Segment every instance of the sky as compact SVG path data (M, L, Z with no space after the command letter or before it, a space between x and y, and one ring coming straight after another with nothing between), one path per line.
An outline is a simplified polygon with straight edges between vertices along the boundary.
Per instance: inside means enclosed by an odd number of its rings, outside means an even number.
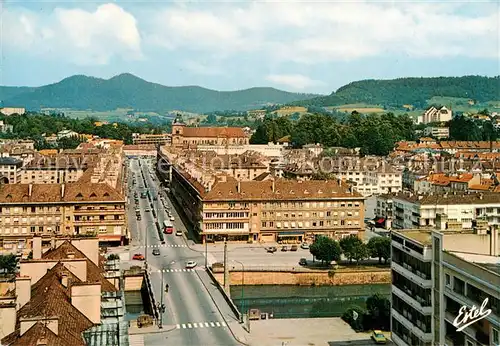
M127 72L149 81L171 86L196 85L218 90L236 90L259 86L270 86L289 91L328 94L349 82L365 79L388 79L401 77L481 75L494 76L500 74L500 1L494 1L325 1L180 1L118 1L105 2L78 0L52 1L36 0L26 1L0 0L0 49L1 56L0 85L19 86L37 86L55 83L71 75L80 74L104 78Z

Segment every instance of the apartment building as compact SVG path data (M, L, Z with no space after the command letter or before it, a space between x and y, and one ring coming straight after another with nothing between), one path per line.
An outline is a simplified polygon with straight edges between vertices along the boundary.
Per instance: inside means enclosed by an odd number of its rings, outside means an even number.
M499 341L500 283L500 265L498 259L499 241L497 228L483 229L465 232L405 230L392 233L392 259L391 263L392 277L392 288L391 321L392 339L396 345L403 346L417 345L426 346L435 345L462 346L497 345ZM468 311L474 306L478 308L485 303L484 309L491 309L491 314L480 319L459 331L460 309Z
M47 251L43 252L41 237L33 237L33 259L20 261L20 273L4 295L2 290L1 300L9 304L0 304L0 317L3 322L0 327L0 337L3 345L94 345L98 346L128 344L128 322L124 320L124 305L119 280L110 281L106 278L107 274L103 269L105 261L99 254L97 238L66 239L53 239Z
M0 182L4 184L15 184L21 181L21 172L23 164L23 161L15 158L9 157L0 157Z
M13 130L13 125L6 124L3 120L0 120L0 131L1 133L5 133L12 132Z
M97 157L94 155L81 155L77 156L63 155L50 156L52 157L41 156L31 162L21 170L21 178L20 182L23 184L51 184L70 183L78 181L83 175L88 168L94 164Z
M7 116L13 115L15 114L22 115L26 113L26 109L22 107L0 107L0 113Z
M428 193L433 192L437 193L456 192L461 192L469 190L470 187L481 183L482 177L481 173L432 173L424 177L414 181L413 191L416 193Z
M61 184L11 184L0 186L0 247L6 250L15 252L27 247L29 242L36 234L46 238L55 235L96 235L102 244L107 243L119 244L124 242L127 235L125 200L124 196L107 184L85 182L81 180L75 183Z
M432 193L426 194L401 193L377 197L377 205L390 202L392 209L390 212L392 217L392 228L399 229L407 229L421 227L440 227L443 222L447 228L452 228L459 227L465 229L472 229L475 224L480 221L485 221L491 226L500 226L500 194L489 192L472 192L468 191L464 193L446 194L436 194ZM384 214L377 214L383 210L376 210L377 216L384 217Z
M364 197L353 191L351 187L339 185L338 181L295 181L279 179L275 181L237 181L217 182L203 197L202 237L208 241L219 240L225 238L232 240L269 242L278 241L300 242L306 240L312 240L319 235L323 235L337 239L363 231L364 207Z
M444 139L449 138L449 127L427 127L423 130L423 134L426 136L430 136L437 139Z
M132 136L132 140L134 145L170 145L171 141L171 135L166 133L162 134L145 134L133 133Z
M242 145L249 145L249 137L242 128L232 127L187 127L180 117L177 117L172 124L172 132L171 136L172 140L171 145L178 148L195 148L199 145L217 145L221 146Z
M479 152L498 152L500 149L500 141L438 141L440 142L432 141L425 141L420 143L409 141L401 141L396 144L395 151L410 152L416 152L424 150L424 149L431 150L438 152L446 152L453 155L458 152L462 151Z

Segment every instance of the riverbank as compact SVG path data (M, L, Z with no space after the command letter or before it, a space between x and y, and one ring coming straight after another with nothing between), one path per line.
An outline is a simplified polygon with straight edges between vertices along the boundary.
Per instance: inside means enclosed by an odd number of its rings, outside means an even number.
M259 270L252 269L243 271L242 270L232 269L229 274L230 286L247 285L296 285L317 286L328 285L326 286L347 285L376 284L389 284L391 281L391 273L390 268L380 268L360 269L345 268L319 271L297 271L293 270L287 271L283 270L277 271L263 269ZM224 276L223 272L214 272L214 276L219 283L223 286Z

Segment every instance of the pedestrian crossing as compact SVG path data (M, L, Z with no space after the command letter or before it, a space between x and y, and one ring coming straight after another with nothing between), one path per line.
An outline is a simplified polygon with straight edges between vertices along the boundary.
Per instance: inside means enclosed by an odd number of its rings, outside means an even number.
M186 329L207 328L220 328L227 327L227 324L224 322L213 321L215 322L198 322L186 323L178 324L176 325L176 329Z
M187 247L187 245L183 244L155 244L153 245L149 245L146 247L151 248L157 248L174 247Z
M185 268L183 269L160 269L153 271L157 273L163 272L164 273L181 272L193 272L197 269L191 268Z
M132 334L134 335L129 335L129 346L144 346L144 336L139 334Z

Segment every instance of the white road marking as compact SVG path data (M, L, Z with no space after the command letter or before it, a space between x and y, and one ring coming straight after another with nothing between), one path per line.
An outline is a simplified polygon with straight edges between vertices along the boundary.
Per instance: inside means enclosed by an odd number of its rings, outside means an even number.
M188 328L192 328L192 325L189 323L187 324Z
M184 324L182 324L182 328L185 329L186 327L186 325Z
M221 322L222 326L225 327L228 325L224 322Z
M210 322L210 326L213 327L215 327L215 324L212 322Z
M208 322L206 322L204 323L205 327L209 327L209 326Z
M200 328L204 328L204 326L202 322L200 322L199 325Z
M178 329L180 329L181 328L180 324L177 324L176 327Z
M219 322L216 322L217 327L220 327L221 326Z
M196 328L198 328L198 324L197 323L193 323L193 327Z

